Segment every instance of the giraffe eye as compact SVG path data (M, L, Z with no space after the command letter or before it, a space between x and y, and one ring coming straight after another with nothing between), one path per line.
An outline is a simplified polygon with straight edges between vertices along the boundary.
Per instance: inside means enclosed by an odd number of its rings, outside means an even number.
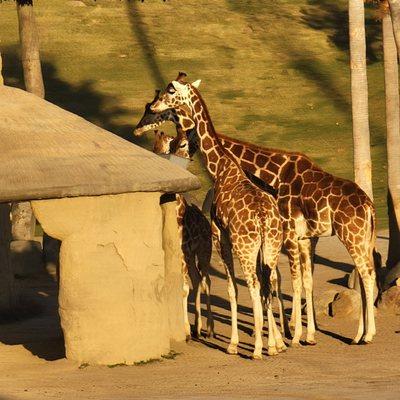
M186 144L182 144L178 147L183 148L187 145Z
M169 95L170 94L174 94L175 93L175 89L172 87L171 86L168 90Z

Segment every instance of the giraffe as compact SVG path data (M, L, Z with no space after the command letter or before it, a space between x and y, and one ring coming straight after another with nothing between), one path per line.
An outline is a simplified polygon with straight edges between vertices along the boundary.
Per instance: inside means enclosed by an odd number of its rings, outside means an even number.
M262 338L263 314L261 296L261 286L257 273L257 261L260 253L262 257L262 263L270 268L270 282L277 282L277 267L282 241L282 228L277 205L273 196L261 190L248 179L238 165L223 149L216 134L206 106L197 88L200 80L190 84L183 81L184 74L179 74L178 79L171 82L150 107L151 111L161 112L169 108L186 109L199 135L200 149L205 159L207 169L214 180L215 198L213 203L212 224L211 224L214 243L224 264L228 282L228 293L231 306L232 324L231 339L227 350L228 354L236 354L239 340L237 325L237 288L234 282L234 270L227 241L239 259L251 297L253 309L255 342L253 354L253 359L261 359L263 345ZM274 355L286 348L273 316L271 306L271 294L269 294L266 303L268 322L268 355ZM225 239L229 236L229 242Z
M289 259L293 290L292 320L294 324L293 346L298 346L302 335L301 312L301 291L305 289L307 320L307 331L306 344L316 345L313 299L313 251L318 237L336 235L346 248L353 259L357 272L356 276L362 280L362 303L357 333L352 343L370 343L375 333L375 323L373 309L373 288L376 277L375 269L380 267L380 256L375 249L376 227L375 210L372 202L362 189L354 182L337 177L324 171L304 154L259 146L218 134L219 139L226 152L236 160L244 171L260 179L277 191L278 206L283 221L284 243ZM148 107L134 131L134 135L140 135L149 129L150 123L157 127L166 121L171 121L178 125L185 125L188 130L193 126L181 110L170 108L158 113L151 110L151 105L157 101L158 93L153 101ZM196 148L196 144L192 144L191 156ZM191 133L188 137L195 138Z
M205 292L206 296L207 312L207 336L209 337L213 335L214 324L211 309L210 292L211 282L209 274L209 269L212 250L211 227L207 219L198 207L194 204L189 204L183 194L175 194L177 205L176 209L179 234L181 238L182 258L183 294L183 300L184 320L186 339L190 341L191 333L188 312L189 278L191 280L193 289L195 293L195 315L194 336L200 337L202 328L201 311L201 289ZM189 143L182 131L178 131L177 138L155 130L155 137L153 145L153 152L160 155L173 154L177 156L189 159ZM179 144L174 147L173 144L177 142L179 138Z

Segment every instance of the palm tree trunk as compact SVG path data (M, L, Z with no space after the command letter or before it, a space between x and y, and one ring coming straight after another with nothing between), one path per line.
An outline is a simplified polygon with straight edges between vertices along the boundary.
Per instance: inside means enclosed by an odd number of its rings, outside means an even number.
M392 21L390 13L386 13L383 18L382 22L383 36L384 60L385 82L386 106L387 144L388 170L388 204L389 226L389 245L387 267L392 269L400 260L400 233L399 229L400 217L400 114L399 89L397 51L393 29Z
M26 90L44 99L44 87L42 75L39 51L39 41L37 29L35 21L32 0L17 0L16 3L19 26L19 30L21 49L21 54L25 86ZM33 239L35 227L35 219L29 202L22 202L18 203L14 203L12 207L12 232L14 240L28 240Z
M39 49L39 39L33 9L33 1L21 0L17 0L17 12L19 24L19 30L21 49L21 55L23 67L24 79L26 90L44 99L44 87L41 68Z
M397 49L397 54L400 55L400 0L388 0L390 11L393 27L394 36Z
M366 64L365 18L364 15L364 4L363 0L349 0L349 28L350 50L351 86L353 126L354 160L354 165L355 181L367 194L373 200L371 163L370 146L369 121L368 108L368 90Z

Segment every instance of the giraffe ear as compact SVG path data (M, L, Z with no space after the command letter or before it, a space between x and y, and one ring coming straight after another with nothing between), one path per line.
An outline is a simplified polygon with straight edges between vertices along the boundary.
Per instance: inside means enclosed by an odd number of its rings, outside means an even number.
M175 90L178 91L184 89L185 85L177 81L172 81L171 83Z
M196 88L198 88L200 86L201 80L201 79L194 81L191 85Z

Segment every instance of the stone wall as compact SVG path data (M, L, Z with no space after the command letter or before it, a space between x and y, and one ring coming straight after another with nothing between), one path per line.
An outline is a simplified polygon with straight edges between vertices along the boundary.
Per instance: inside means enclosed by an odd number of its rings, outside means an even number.
M180 340L179 322L182 309L176 301L168 305L168 299L176 297L176 289L181 294L179 271L174 270L178 265L172 253L176 250L176 238L171 242L165 238L169 236L168 232L175 231L176 217L173 203L164 209L165 232L160 204L160 193L133 193L117 195L32 201L34 212L46 232L62 241L60 256L60 285L59 302L61 322L64 333L67 357L81 363L102 364L133 363L159 357L170 352L170 337ZM172 322L168 310L176 310L176 321ZM171 277L170 283L166 283L166 276ZM162 249L164 235L165 256Z

